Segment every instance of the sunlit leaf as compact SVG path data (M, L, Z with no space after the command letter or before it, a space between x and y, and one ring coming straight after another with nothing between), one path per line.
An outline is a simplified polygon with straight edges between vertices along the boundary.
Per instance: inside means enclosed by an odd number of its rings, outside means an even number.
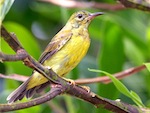
M117 79L112 75L107 72L99 70L93 69L89 69L89 71L95 72L102 73L110 77L114 84L120 92L130 98L139 106L145 107L144 106L144 105L141 100L139 96L134 92L133 91L129 91L126 87L127 86L125 86Z
M150 63L145 63L145 65L149 71L150 73Z
M0 17L0 26L1 24L1 23L5 16L8 12L12 5L14 1L15 0L1 0L0 3L0 12L1 10Z
M144 104L143 104L141 99L135 92L131 90L130 93L131 97L135 99L131 99L139 106L142 106L140 105L144 106Z

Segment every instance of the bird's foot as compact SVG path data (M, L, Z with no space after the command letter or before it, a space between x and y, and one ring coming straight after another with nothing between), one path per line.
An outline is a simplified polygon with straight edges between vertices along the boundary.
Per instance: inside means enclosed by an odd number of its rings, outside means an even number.
M75 86L76 84L74 80L66 78L62 78L64 79L72 85Z
M88 86L80 86L87 91L89 94L90 90L90 87Z

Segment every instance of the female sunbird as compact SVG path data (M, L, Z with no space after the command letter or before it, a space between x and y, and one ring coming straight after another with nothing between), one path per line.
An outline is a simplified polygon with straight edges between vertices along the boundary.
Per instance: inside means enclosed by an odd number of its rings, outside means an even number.
M42 54L39 60L39 61L43 66L52 68L53 71L58 75L62 77L72 70L72 69L76 67L77 65L86 54L90 44L90 40L88 31L88 27L92 19L99 15L101 15L104 13L100 12L94 13L90 13L86 11L79 11L72 14L72 15L64 27L53 37L51 41L48 45L45 50ZM49 83L48 79L46 78L42 75L35 71L34 71L31 77L21 85L7 97L8 102L11 103L21 99L25 96L28 98L33 96L34 93L37 93L46 87Z

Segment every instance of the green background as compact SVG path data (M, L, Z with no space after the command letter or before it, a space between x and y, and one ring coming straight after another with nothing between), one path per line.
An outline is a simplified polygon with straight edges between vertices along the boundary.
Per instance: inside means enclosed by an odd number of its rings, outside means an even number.
M88 68L93 68L103 70L113 74L114 73L122 71L132 67L138 66L150 61L150 13L132 9L127 9L114 11L89 8L90 9L84 9L91 12L96 12L101 11L105 12L105 15L100 16L93 20L89 28L90 35L91 39L91 45L87 55L77 67L71 72L67 76L67 78L75 79L82 78L92 78L97 77L102 75L92 72L88 72ZM8 31L13 32L17 35L18 39L29 54L38 60L39 57L42 52L51 39L65 24L72 13L83 9L74 8L71 9L53 5L53 4L28 0L16 0L12 6L10 10L6 16L3 22L4 25ZM68 95L61 95L49 102L38 106L22 110L10 112L13 113L24 113L28 112L39 113L66 113L64 112L73 113L104 113L109 112L101 108L97 109L92 105L88 103ZM121 80L128 89L136 92L141 98L146 107L150 107L150 73L146 70L125 78ZM119 92L112 83L108 84L96 83L94 84L88 84L92 91L103 97L115 100L116 99L120 99L124 102L131 104L134 104L131 99L119 93ZM24 66L22 62L18 61L19 62L10 62L0 63L0 72L7 75L10 74L15 74L13 73L29 76L31 75L32 71L29 67ZM6 103L6 97L15 89L19 86L20 82L14 80L2 79L0 77L0 103ZM0 39L0 48L2 52L9 54L15 54L12 50L4 41ZM107 0L106 3L117 3L112 0Z

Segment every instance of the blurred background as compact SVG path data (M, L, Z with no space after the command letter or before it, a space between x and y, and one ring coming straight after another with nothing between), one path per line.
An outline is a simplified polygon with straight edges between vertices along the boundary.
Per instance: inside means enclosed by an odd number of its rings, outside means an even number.
M102 75L93 72L89 72L88 69L89 68L99 69L113 74L114 73L122 71L132 67L138 66L150 61L150 13L134 9L126 9L122 8L114 9L107 8L105 9L90 7L92 8L79 8L75 7L71 8L66 8L53 4L49 2L45 2L33 0L15 0L15 1L10 10L6 16L3 22L4 25L8 31L13 32L17 35L18 39L29 54L38 60L40 55L50 41L53 36L63 27L73 12L81 10L86 10L90 12L97 12L101 11L106 13L105 14L94 19L89 28L89 31L91 39L91 45L87 55L77 67L71 72L67 76L67 78L75 79L84 78L92 78L97 77ZM73 97L67 95L63 95L57 97L51 101L41 105L34 107L22 110L10 112L13 113L25 113L29 111L35 113L84 113L82 112L91 113L108 113L110 112L101 108L97 109L92 105L88 103ZM148 107L150 107L150 73L146 70L125 78L121 80L128 89L136 92L141 98L144 104ZM134 104L131 99L119 93L119 92L112 83L108 84L96 83L94 84L88 84L92 91L103 97L114 100L116 99L120 99L124 102L131 104ZM18 74L22 75L31 76L32 70L24 65L23 63L18 61L19 62L8 62L0 63L0 72L6 75L11 74ZM14 80L4 79L0 78L0 103L6 103L6 99L9 94L22 83ZM1 39L1 51L8 54L15 54L9 46ZM81 0L88 3L94 1L98 4L103 3L109 4L113 4L117 6L117 2L113 0Z

